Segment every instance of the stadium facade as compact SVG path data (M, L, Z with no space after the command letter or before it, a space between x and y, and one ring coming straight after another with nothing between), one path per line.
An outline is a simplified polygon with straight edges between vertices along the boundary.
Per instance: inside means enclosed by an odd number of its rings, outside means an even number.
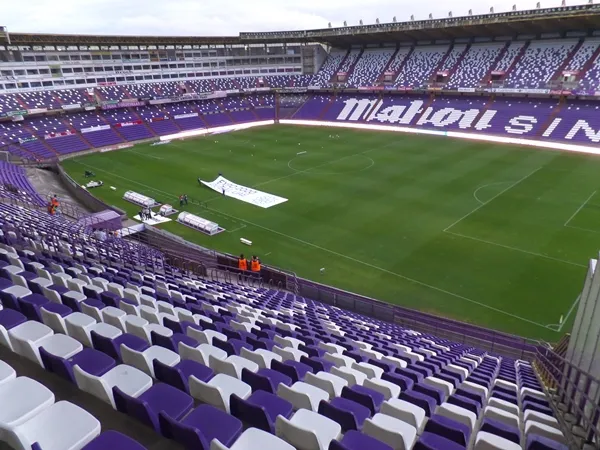
M317 123L334 126L373 125L416 131L504 141L595 153L600 149L600 5L587 5L441 19L315 30L240 34L232 37L164 37L52 35L1 32L0 37L0 145L7 160L17 163L54 165L60 173L60 160L83 152L117 149L174 135L203 133L210 129L262 122ZM306 364L316 371L331 368L319 358L318 337L335 340L330 361L337 366L365 363L370 375L384 371L387 382L406 390L404 400L425 411L432 425L428 432L415 422L401 438L408 448L418 441L419 448L449 448L445 439L465 448L476 434L475 448L537 448L598 447L598 369L593 362L597 344L579 338L593 329L580 310L576 324L577 339L564 339L556 347L397 307L303 280L283 271L265 268L265 282L319 301L305 300L283 291L247 291L226 280L208 281L201 287L211 293L211 325L222 309L216 300L235 297L264 308L277 302L279 314L312 308L309 318L284 329L278 320L260 322L265 335L294 348L283 352L283 360L315 357ZM64 217L50 220L31 208L44 206L46 200L36 192L19 166L3 162L0 168L5 252L3 260L19 268L6 279L69 308L105 318L100 308L119 305L108 292L130 299L139 312L142 292L127 284L149 287L143 294L167 301L173 308L200 289L200 282L189 282L188 275L222 274L232 258L197 247L155 230L146 230L141 243L117 237L109 243L96 242L93 254L78 253L89 241L87 219L74 222ZM102 300L78 308L79 296L64 296L80 283L65 283L66 291L46 285L33 288L24 272L57 279L61 262L68 266L68 276L94 273L93 259L104 262L96 288L80 286L81 295ZM19 309L31 321L63 323L40 312L41 299L24 299L13 293L11 285L1 297L4 310ZM378 395L346 388L341 397L370 405L369 417L379 410ZM34 246L34 236L45 235L56 226L70 242ZM124 362L115 337L87 343ZM110 209L72 182L70 190L92 210ZM70 250L76 259L51 259L50 250ZM468 425L460 438L450 431L456 422ZM398 429L393 426L383 434L366 433L384 440ZM394 396L389 384L372 382L387 393ZM364 330L377 333L377 340L367 342ZM142 334L155 343L144 325L136 324ZM296 373L300 366L288 365L282 373ZM18 344L13 350L32 356L21 348L38 347ZM299 327L315 331L310 336L295 332ZM148 279L133 272L144 265ZM110 258L117 251L125 268ZM232 341L226 352L241 353ZM346 370L355 384L362 376ZM311 353L298 350L298 345L311 346ZM227 310L242 314L231 301ZM590 269L589 283L595 285L594 269ZM313 329L313 319L328 324ZM177 297L165 286L178 286ZM344 411L343 401L330 407ZM122 399L115 406L127 413ZM348 335L362 344L349 344ZM157 326L165 327L157 312ZM177 319L176 330L185 331ZM153 367L146 370L157 379ZM75 381L85 386L80 374Z

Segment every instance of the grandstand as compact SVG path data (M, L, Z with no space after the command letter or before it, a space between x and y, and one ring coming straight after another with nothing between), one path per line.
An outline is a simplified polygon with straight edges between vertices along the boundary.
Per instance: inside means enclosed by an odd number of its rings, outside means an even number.
M597 222L597 156L600 150L600 6L587 5L454 18L314 30L240 34L227 37L174 37L49 35L0 32L0 293L0 447L24 450L168 449L449 450L600 448L597 285ZM174 220L161 227L131 222L140 205L125 202L122 190L138 190L158 203L172 202L192 184L222 172L253 185L211 194L205 188L184 214L197 213L225 234L202 236ZM271 259L286 270L264 262L259 276L240 275L235 256L240 250L283 249ZM47 210L49 188L30 175L49 168L68 194L56 216ZM303 278L294 272L311 261L330 263L315 276ZM221 210L210 205L238 196L281 226L276 230L249 205L229 202ZM273 187L286 207L265 205L273 195L258 186ZM377 162L366 153L384 149L380 172L368 172ZM493 240L516 236L536 251ZM476 213L500 196L495 209L475 218ZM380 293L382 301L341 289ZM85 186L89 177L105 179L102 187ZM244 238L249 230L273 247ZM299 174L315 175L309 183L289 179ZM557 297L578 292L566 305ZM310 230L322 237L315 243L308 238ZM327 216L339 216L343 228Z

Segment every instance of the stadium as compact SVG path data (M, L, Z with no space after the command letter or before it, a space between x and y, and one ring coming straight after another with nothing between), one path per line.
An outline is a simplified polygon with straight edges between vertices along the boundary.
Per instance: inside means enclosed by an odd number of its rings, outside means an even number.
M234 36L138 36L17 33L0 26L0 449L36 450L171 449L391 450L600 449L599 280L595 270L600 242L600 5L560 7L457 17L294 31L242 32Z

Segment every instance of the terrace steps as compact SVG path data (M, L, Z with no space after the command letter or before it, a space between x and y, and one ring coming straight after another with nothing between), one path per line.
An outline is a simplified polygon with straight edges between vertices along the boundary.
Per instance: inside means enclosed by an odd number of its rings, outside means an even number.
M349 57L351 50L349 49L346 53L344 57L340 63L333 72L333 73L329 81L331 82L335 82L337 79L337 75L341 66L342 68L344 64L348 57Z
M445 55L441 59L438 64L432 72L431 72L429 81L432 82L434 81L438 73L444 65L446 61L449 57L453 50L455 45L451 44L448 49Z
M490 68L487 72L487 73L481 81L482 84L487 85L491 79L492 74L501 60L503 59L510 45L510 41L507 41L503 48L500 51L494 61L490 66Z
M377 80L376 84L379 84L383 82L384 78L386 72L388 72L389 67L394 60L400 50L398 46L384 67L382 71Z
M310 96L307 95L303 103L294 111L290 117L290 119L294 119L295 115L299 112L298 111L302 110L306 103L309 101L310 97Z
M378 97L376 102L373 105L367 112L364 116L365 119L368 119L371 115L372 112L377 110L376 109L380 106L379 105L383 100L383 95L381 92Z
M551 125L553 121L558 115L561 111L565 103L564 97L561 97L558 104L556 106L546 121L540 129L538 133L538 136L542 136L546 129Z
M126 142L127 140L120 132L117 127L114 127L104 116L100 115L99 116L105 123L105 124L110 126L110 127L117 135L123 142Z
M335 101L335 95L332 95L329 102L326 104L320 113L318 119L321 120L322 120L327 112L333 104Z
M347 71L346 80L350 79L358 62L362 57L364 53L364 49L361 49L359 53Z
M449 81L454 74L460 66L471 48L471 43L469 43L461 54L452 68L450 69L446 78Z
M473 122L473 124L477 124L479 121L487 111L492 105L493 104L495 99L495 95L493 94L492 94L486 103L483 109L478 113Z
M136 117L140 120L142 121L142 125L151 133L153 137L158 137L157 133L155 132L151 126L149 126L146 120L140 116L134 108L129 108L129 111Z
M43 145L53 153L58 156L59 154L55 149L48 144L44 138L28 126L24 124L22 124L23 128L28 132L37 138L39 142Z
M523 56L531 43L531 41L527 41L521 48L518 53L515 57L511 64L506 71L505 74L504 78L507 78L508 76L516 66Z
M599 45L593 54L590 59L588 59L583 67L579 72L576 77L576 79L578 82L582 80L587 72L593 67L595 62L600 56L600 45Z
M551 80L558 80L562 75L562 73L584 43L584 39L582 37L578 42L573 48L564 60L550 79Z
M415 46L413 46L406 55L404 59L395 72L392 78L395 83L397 79L400 73L401 73L407 62L412 55L415 49ZM389 61L391 62L393 59ZM401 49L397 50L400 51L400 50Z

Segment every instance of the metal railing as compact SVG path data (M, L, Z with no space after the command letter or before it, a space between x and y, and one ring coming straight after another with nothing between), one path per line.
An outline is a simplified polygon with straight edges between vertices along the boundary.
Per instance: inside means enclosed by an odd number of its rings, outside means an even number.
M547 347L537 346L534 365L547 390L549 400L564 431L573 448L581 448L587 443L594 448L600 448L600 381L588 373L580 369Z

